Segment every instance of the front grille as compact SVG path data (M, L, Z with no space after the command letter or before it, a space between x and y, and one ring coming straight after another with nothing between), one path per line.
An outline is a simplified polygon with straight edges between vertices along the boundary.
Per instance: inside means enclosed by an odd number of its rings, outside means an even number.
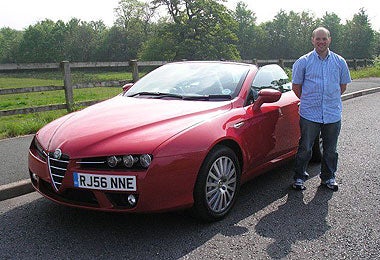
M39 188L41 192L54 199L60 201L68 203L82 206L99 207L99 205L94 195L91 191L85 190L70 189L66 189L63 193L56 193L53 189L50 184L45 181L41 179L39 181Z
M60 159L56 159L52 157L54 153L49 153L48 155L48 159L49 171L52 181L54 187L57 192L61 186L64 177L66 172L69 161L69 157L66 155L62 155Z
M97 157L93 158L85 158L78 162L76 163L80 165L81 169L91 169L100 170L109 169L109 168L106 161L107 161L107 158L105 157Z

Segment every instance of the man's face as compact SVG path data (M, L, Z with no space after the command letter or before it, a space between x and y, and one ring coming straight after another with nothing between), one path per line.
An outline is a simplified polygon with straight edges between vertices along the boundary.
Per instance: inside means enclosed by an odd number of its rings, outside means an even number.
M321 30L320 30L315 33L314 37L312 37L312 43L317 53L320 54L327 52L327 48L328 49L331 42L331 39L325 31Z

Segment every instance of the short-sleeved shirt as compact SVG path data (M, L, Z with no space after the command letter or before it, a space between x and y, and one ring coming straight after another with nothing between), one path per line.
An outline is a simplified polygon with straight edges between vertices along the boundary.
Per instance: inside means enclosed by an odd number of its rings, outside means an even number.
M322 59L315 50L302 56L293 64L292 75L292 83L297 84L302 84L302 90L300 100L300 108L299 112L302 117L310 121L327 124L328 123L334 123L340 121L342 112L341 90L340 85L350 83L351 81L349 70L346 61L340 56L329 50L328 54L325 59Z

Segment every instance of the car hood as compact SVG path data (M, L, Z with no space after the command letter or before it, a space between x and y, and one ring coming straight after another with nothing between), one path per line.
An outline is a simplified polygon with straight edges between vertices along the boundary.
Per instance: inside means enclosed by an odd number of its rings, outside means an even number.
M188 128L218 115L231 108L231 101L217 102L170 100L135 98L119 96L89 107L78 112L73 113L54 121L43 128L37 133L37 139L49 152L59 148L73 159L78 158L131 153L152 153L162 143L171 137Z

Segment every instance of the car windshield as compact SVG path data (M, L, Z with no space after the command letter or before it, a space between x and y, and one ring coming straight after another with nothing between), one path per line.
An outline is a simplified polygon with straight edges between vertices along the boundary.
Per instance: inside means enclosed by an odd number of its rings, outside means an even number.
M240 92L241 85L249 70L249 66L244 64L237 64L225 62L180 62L178 63L172 63L161 66L148 74L135 83L124 95L130 97L170 98L195 99L205 100L214 99L232 99Z

